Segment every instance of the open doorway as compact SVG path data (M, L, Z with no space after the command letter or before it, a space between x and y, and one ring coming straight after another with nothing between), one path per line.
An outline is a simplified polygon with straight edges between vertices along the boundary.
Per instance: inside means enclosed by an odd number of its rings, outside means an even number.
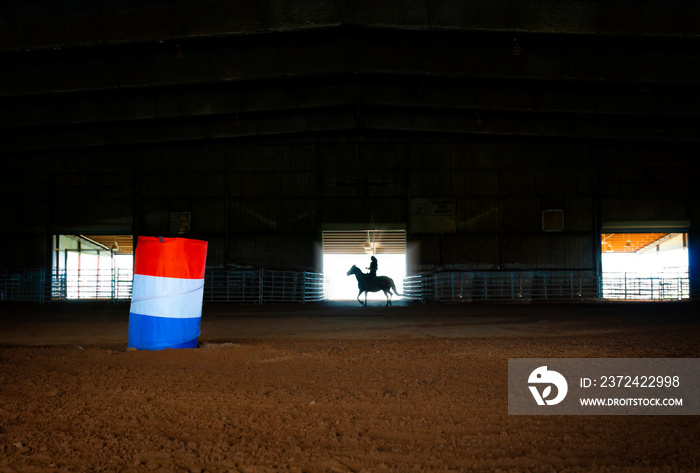
M130 298L133 276L133 237L129 235L65 235L53 235L52 299L107 299L118 300Z
M689 298L688 271L688 234L684 232L611 232L601 234L602 298L607 299L642 300L675 300Z
M355 300L359 294L356 277L347 275L348 270L354 265L358 267L364 272L368 272L371 256L375 256L378 261L378 267L377 276L387 276L393 279L399 293L403 293L403 281L406 276L406 238L405 229L363 230L341 229L323 230L323 270L327 283L328 300ZM368 300L385 301L386 297L383 292L368 294Z

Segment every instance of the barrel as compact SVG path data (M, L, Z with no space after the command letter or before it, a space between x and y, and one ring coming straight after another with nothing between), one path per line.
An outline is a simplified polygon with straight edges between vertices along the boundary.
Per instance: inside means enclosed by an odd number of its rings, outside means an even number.
M129 347L146 350L152 350L186 348L195 348L200 334L200 328L206 260L207 242L193 239L153 237L141 236L138 240L135 254L133 287L129 318Z

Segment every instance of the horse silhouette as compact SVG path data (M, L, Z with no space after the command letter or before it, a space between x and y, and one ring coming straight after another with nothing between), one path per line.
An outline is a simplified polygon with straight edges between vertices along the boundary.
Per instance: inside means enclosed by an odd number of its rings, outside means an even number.
M347 273L348 276L355 275L356 279L357 279L359 292L357 298L360 303L365 306L367 305L367 294L370 292L374 292L383 291L387 299L387 303L386 306L391 306L392 289L396 296L403 296L397 292L395 284L393 280L386 276L379 276L371 278L369 274L362 272L357 266L353 265ZM365 293L365 299L364 304L360 299L360 297L363 292Z

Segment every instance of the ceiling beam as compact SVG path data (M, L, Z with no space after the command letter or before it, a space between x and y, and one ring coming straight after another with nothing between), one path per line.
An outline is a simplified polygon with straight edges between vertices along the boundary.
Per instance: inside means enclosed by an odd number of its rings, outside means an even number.
M655 2L552 0L533 2L515 2L511 0L494 0L486 2L415 0L316 0L312 2L261 2L257 0L198 0L180 1L175 7L168 2L158 5L142 5L130 1L111 2L105 7L99 7L100 28L95 28L95 1L61 0L48 8L30 8L33 2L17 10L27 34L26 42L20 41L14 19L6 14L0 16L0 51L19 51L106 45L131 44L141 42L178 41L184 38L220 38L269 32L301 31L352 25L367 28L387 28L399 30L501 32L509 35L532 34L602 36L607 37L700 38L700 4L681 0Z

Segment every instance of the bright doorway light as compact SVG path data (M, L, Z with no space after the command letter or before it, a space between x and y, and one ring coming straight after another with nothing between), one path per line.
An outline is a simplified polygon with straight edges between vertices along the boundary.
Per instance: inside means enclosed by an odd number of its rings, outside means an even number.
M403 294L403 280L406 276L406 233L402 225L383 224L380 229L367 230L359 226L352 228L342 224L334 225L330 224L323 230L323 270L327 283L327 296L329 300L356 300L358 293L358 284L355 276L346 274L354 264L364 273L369 273L370 260L373 255L378 259L377 276L387 276L393 280L398 293ZM382 291L369 294L367 300L386 301L386 297Z
M347 276L348 271L354 264L364 272L367 273L370 262L370 255L352 254L323 254L323 271L327 281L328 295L328 300L355 300L358 295L358 288L356 276ZM379 254L375 256L378 261L377 276L387 276L393 279L397 290L401 295L403 291L403 280L406 276L406 254ZM387 301L384 293L380 291L376 293L369 293L368 300ZM364 294L361 299L364 300Z
M52 299L127 299L131 297L131 288L133 276L133 239L131 235L53 235L54 250L52 274Z
M689 297L687 233L644 233L614 234L601 234L602 293L604 298L609 299L651 300L668 299L684 299Z
M601 239L602 243L602 267L603 273L628 273L632 275L643 277L651 277L671 273L688 273L687 234L683 233L652 234L648 233L636 233L634 234L603 234Z

